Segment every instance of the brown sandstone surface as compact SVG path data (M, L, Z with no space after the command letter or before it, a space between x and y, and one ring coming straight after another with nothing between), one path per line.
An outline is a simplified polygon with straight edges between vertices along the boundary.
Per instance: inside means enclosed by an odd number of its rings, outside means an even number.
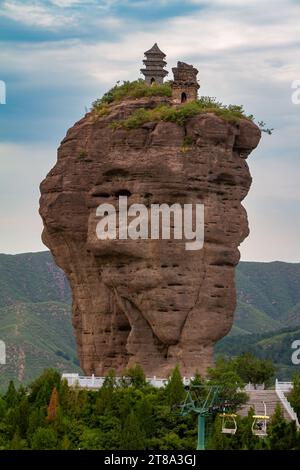
M147 375L165 376L179 362L183 374L191 375L197 370L202 373L212 364L213 345L231 329L236 302L234 277L235 267L239 260L238 246L248 234L247 214L241 203L250 188L251 180L246 158L259 143L260 131L256 125L243 118L238 124L231 124L212 114L201 114L188 120L184 126L169 122L148 123L137 129L127 130L123 129L113 130L108 124L114 120L127 118L137 107L152 107L168 98L143 98L114 105L110 114L95 120L90 112L69 130L59 149L57 162L41 185L40 212L44 222L43 241L50 249L57 263L65 272L70 282L73 295L73 320L81 366L86 374L104 375L111 367L119 372L128 365L141 364ZM205 241L203 249L198 251L186 251L182 240L98 240L96 236L96 207L103 202L116 205L119 194L129 194L128 203L169 203L205 203ZM193 145L183 145L187 141Z

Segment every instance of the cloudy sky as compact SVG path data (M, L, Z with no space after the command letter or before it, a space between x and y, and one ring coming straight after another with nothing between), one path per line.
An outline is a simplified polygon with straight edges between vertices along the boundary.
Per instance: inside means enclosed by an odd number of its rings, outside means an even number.
M42 226L38 213L39 184L56 160L56 148L70 126L83 115L92 102L117 81L138 78L144 51L156 42L167 55L169 71L178 59L192 63L200 70L201 94L215 96L224 103L244 104L246 111L276 129L272 136L264 135L259 147L248 160L253 178L252 188L244 203L248 212L251 234L241 247L242 259L262 261L278 260L300 262L300 177L299 131L300 127L300 105L292 102L292 83L300 78L300 0L161 0L151 1L85 0L0 0L0 79L7 84L6 104L0 104L0 252L15 253L45 249L40 240Z

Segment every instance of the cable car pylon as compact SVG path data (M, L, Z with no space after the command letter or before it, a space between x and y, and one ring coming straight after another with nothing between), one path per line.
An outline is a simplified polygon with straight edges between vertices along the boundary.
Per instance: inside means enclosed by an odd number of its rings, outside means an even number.
M216 404L218 399L218 395L221 387L216 385L209 386L199 385L192 385L186 388L187 392L186 397L184 403L180 407L181 409L180 414L184 416L190 413L196 413L198 422L197 445L197 450L205 450L205 421L207 416L215 413L217 408Z

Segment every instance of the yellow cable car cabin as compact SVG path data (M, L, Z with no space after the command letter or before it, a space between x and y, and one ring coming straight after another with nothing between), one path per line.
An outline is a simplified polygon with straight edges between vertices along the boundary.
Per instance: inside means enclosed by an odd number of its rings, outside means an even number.
M237 428L237 424L236 419L237 415L235 414L223 413L219 415L222 417L222 428L221 432L224 434L232 434L232 435L236 434Z
M252 433L257 436L262 437L268 436L267 435L267 423L269 419L269 416L267 416L266 405L265 401L264 403L263 401L264 411L264 415L258 415L260 414L253 415Z
M268 436L267 435L267 423L269 419L269 416L265 415L253 415L252 433L257 436L262 437Z

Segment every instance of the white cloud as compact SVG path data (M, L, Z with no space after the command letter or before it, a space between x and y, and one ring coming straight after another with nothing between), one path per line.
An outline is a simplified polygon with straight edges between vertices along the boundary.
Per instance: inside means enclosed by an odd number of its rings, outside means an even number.
M95 0L51 0L51 2L52 4L61 8L67 8L72 7L78 5L84 5L95 4Z
M258 6L262 6L262 9L265 8L261 5L265 5L267 4L271 5L283 3L282 2L281 0L263 0L263 2L260 0L247 0L247 2L243 2L240 0L188 0L193 4L200 5L224 7L237 7L241 10L245 5L246 9L247 7Z
M249 164L253 177L253 185L244 203L249 213L251 236L241 247L244 259L268 260L275 259L300 261L299 229L300 222L296 207L300 202L298 175L300 171L297 146L300 124L300 107L291 104L291 82L300 78L300 68L298 44L300 33L300 6L293 1L277 2L273 0L250 0L244 3L240 0L213 0L206 3L206 8L192 14L148 23L141 23L128 19L94 15L93 21L101 31L106 27L111 31L118 31L113 40L95 40L91 43L78 40L59 41L46 44L24 44L0 47L1 64L9 64L8 74L19 77L18 87L27 92L37 87L43 87L47 90L68 89L70 82L78 91L77 95L91 95L91 102L119 79L133 79L139 76L144 51L157 41L167 56L169 73L178 59L194 64L199 70L202 94L215 96L225 103L243 103L247 111L266 121L268 126L275 127L274 136L264 136L259 147L249 159ZM27 165L20 160L23 151L27 155L28 147L19 148L20 171L27 171ZM115 1L97 2L97 12L99 7L109 8ZM68 0L52 0L58 6L67 6ZM49 170L54 161L48 160L47 164ZM70 123L79 116L69 116ZM96 12L91 8L90 18ZM54 113L47 119L56 119ZM68 103L64 101L63 106L67 109ZM30 213L30 206L25 212ZM67 130L63 127L62 134ZM294 212L288 211L289 206Z
M2 9L0 12L0 16L2 16L29 26L35 26L53 29L75 23L75 18L71 15L70 16L55 14L48 8L39 3L26 3L18 1L8 0L3 2Z

